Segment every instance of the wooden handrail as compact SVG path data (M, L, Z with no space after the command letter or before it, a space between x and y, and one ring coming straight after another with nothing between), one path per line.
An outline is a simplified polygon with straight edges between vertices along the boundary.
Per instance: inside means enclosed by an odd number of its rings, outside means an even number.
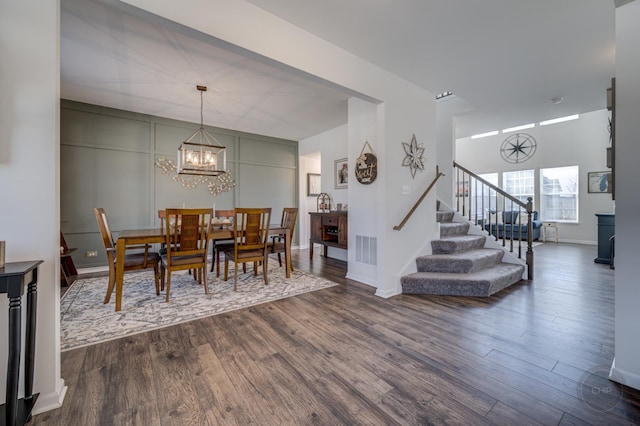
M457 168L481 182L504 197L523 208L529 213L533 212L532 211L532 204L523 202L495 185L482 178L473 172L460 165L454 161L453 164L454 168Z
M439 171L439 167L436 165L436 175L432 182L413 206L401 222L400 224L393 227L394 230L401 230L417 208L435 185L440 178L446 174Z

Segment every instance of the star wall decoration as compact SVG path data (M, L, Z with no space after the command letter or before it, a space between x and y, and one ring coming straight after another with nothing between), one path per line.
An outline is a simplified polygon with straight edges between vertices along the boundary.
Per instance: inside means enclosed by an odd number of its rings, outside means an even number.
M424 159L423 155L425 150L424 145L418 145L415 134L412 137L411 142L409 143L402 142L403 147L406 154L405 158L403 159L402 166L410 167L411 174L413 179L415 179L415 175L418 170L424 171Z

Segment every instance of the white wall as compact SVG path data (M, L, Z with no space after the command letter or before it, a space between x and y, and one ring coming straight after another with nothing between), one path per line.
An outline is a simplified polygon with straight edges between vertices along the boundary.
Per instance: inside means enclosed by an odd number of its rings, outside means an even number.
M30 0L14 0L0 2L0 94L0 199L2 203L0 226L0 240L6 240L6 262L44 259L39 270L34 391L40 393L34 413L60 406L66 388L60 376L59 327L59 300L60 294L59 271L59 38L59 1L45 2ZM7 356L7 298L2 294L0 301L0 375L0 383L5 383ZM24 370L20 374L20 396L24 395ZM0 400L5 400L5 386L0 386ZM23 297L23 326L26 297ZM20 361L24 362L24 349Z
M581 115L577 120L545 126L538 126L520 132L533 135L537 142L537 150L532 158L518 165L505 162L500 155L500 147L505 138L514 133L500 134L496 136L477 139L465 138L456 140L456 161L463 166L477 173L498 172L516 170L535 169L538 177L540 168L579 165L579 224L558 223L560 241L589 244L597 244L597 222L596 213L613 213L614 205L611 195L587 193L587 172L610 171L606 166L606 149L609 145L608 120L610 113L606 109ZM536 193L534 209L539 210L539 194ZM606 87L603 87L603 100L606 95ZM540 215L541 220L546 219Z
M306 173L321 173L321 191L332 195L334 205L338 203L348 204L348 189L335 189L334 174L334 160L346 158L348 154L347 126L343 125L300 141L298 151L300 156L304 158L313 155L319 158L320 162L310 161L305 171L301 163L301 178L305 182L304 191L301 190L300 215L300 248L308 248L310 229L308 212L317 212L317 201L315 197L306 197ZM328 247L328 257L347 261L347 251L333 247ZM319 249L321 246L316 245ZM306 198L307 202L303 202Z
M638 277L638 267L640 232L640 225L638 221L640 208L640 199L638 195L640 147L639 139L640 131L640 57L637 50L640 43L640 2L637 0L616 9L616 205L615 312L615 359L612 373L617 380L629 386L640 389L640 333L637 328L640 323L640 281Z

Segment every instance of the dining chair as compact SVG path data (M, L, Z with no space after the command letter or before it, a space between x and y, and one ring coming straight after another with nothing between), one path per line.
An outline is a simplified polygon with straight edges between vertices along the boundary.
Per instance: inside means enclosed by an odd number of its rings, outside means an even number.
M228 280L229 261L231 260L235 263L234 268L234 290L237 290L237 283L238 265L254 262L254 275L258 275L258 263L262 262L264 282L268 285L267 267L268 255L267 247L271 208L235 208L234 229L235 238L233 248L229 248L224 251L225 257L225 264L224 281Z
M283 208L280 226L289 229L291 238L293 238L298 212L298 208ZM269 253L277 253L280 267L282 267L282 261L281 254L286 253L285 240L285 234L280 234L278 235L272 235L271 238L272 241L268 243L268 249ZM293 266L291 264L291 270L293 270Z
M212 262L210 271L213 272L216 268L216 276L219 277L220 275L220 253L227 249L232 248L234 243L232 239L211 239L212 251ZM227 219L231 221L235 218L235 210L231 209L232 210L216 210L215 214L217 218Z
M166 277L165 286L166 301L168 302L170 297L171 272L194 269L194 279L204 285L205 293L208 295L207 272L208 237L211 224L212 209L208 208L194 209L187 208L183 209L166 209L165 218L165 236L166 254L160 256Z
M156 295L160 294L161 271L159 271L160 257L158 253L149 250L150 245L144 245L140 246L128 246L125 250L130 250L134 249L143 251L129 254L125 254L123 269L125 271L140 270L149 268L153 268L155 281ZM102 208L94 208L94 212L106 252L109 271L108 286L104 304L108 304L115 284L116 270L117 265L116 260L116 247L108 222L105 210Z

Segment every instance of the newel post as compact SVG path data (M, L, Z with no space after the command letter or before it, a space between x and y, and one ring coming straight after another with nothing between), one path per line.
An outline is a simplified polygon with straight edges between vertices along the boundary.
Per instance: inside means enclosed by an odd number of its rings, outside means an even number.
M534 276L534 256L532 247L533 237L533 222L532 224L533 216L533 202L532 197L528 197L527 200L526 209L528 214L527 235L527 246L526 261L528 272L528 280L533 280Z

